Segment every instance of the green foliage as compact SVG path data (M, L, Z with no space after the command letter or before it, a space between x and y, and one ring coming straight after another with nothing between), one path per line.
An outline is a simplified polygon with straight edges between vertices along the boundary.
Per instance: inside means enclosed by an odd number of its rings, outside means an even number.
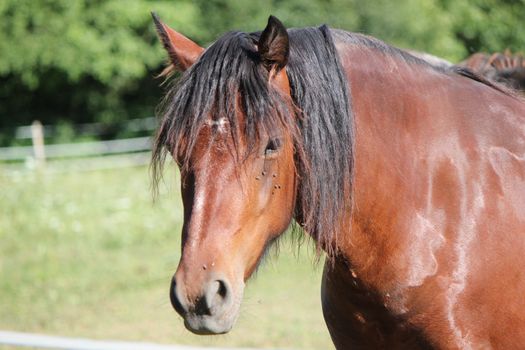
M152 78L164 59L164 54L157 42L150 15L151 10L162 12L167 21L175 23L182 31L198 35L199 29L193 20L196 16L197 10L191 1L180 1L176 4L168 1L125 1L113 0L101 1L79 0L3 0L0 4L0 96L9 102L0 105L1 125L28 123L35 117L49 123L63 117L73 121L90 121L95 120L108 122L126 118L132 115L151 116L157 99L152 94L159 95Z
M149 14L153 7L166 13L166 18L178 24L181 28L191 33L195 31L189 19L195 17L196 8L189 2L178 2L176 11L165 2L131 1L124 2L117 0L102 1L76 0L33 1L27 0L9 0L3 2L0 8L0 16L4 19L0 24L0 50L4 53L0 57L0 74L12 73L19 75L24 83L34 89L42 83L42 73L50 69L54 69L65 72L66 78L72 82L77 82L84 76L89 76L100 83L120 87L127 84L129 80L142 78L151 69L157 68L162 57L154 44L155 38Z
M467 0L463 1L441 0L278 0L256 1L234 0L187 0L159 1L137 0L0 0L0 9L0 127L30 123L34 118L52 124L64 118L73 123L94 121L114 122L133 117L151 116L162 92L153 77L160 69L165 56L157 40L149 14L151 10L157 11L164 21L204 46L209 44L225 31L232 30L254 31L263 29L269 14L274 14L290 27L301 27L325 23L333 27L370 34L399 47L424 51L457 62L475 51L523 50L525 39L522 22L525 17L525 0Z
M453 62L463 57L465 53L463 46L455 38L451 26L451 15L441 9L435 0L406 0L397 2L386 0L377 0L370 3L358 1L355 6L358 13L359 22L357 31L372 35L398 47L426 52L448 59Z
M523 25L525 16L525 0L479 0L459 1L443 0L443 7L446 11L454 14L452 23L452 27L457 39L466 49L469 53L480 52L491 52L502 51L508 48L514 51L523 51L525 48L525 33Z
M211 42L224 32L231 30L240 30L248 32L262 30L266 24L269 14L277 16L287 27L295 27L316 26L325 23L338 28L352 28L357 21L357 17L351 9L355 1L341 0L279 0L257 1L250 2L241 0L195 0L200 11L202 24L207 23L207 30L203 38L205 42Z
M277 0L260 2L248 2L241 0L197 0L198 7L203 12L202 18L209 24L205 38L206 42L212 41L224 31L235 29L247 31L262 30L269 14L273 14L280 18L286 26L293 27L315 26L325 23L332 27L369 34L395 45L405 48L423 51L454 60L462 58L466 53L461 43L456 39L452 30L452 17L440 7L436 0L405 0L401 1L377 0L372 1L358 0L293 0L281 1Z

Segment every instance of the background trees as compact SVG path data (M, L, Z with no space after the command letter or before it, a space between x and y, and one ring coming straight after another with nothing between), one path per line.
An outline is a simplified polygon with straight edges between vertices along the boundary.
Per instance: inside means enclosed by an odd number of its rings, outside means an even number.
M156 39L149 13L153 9L170 25L203 45L207 45L223 32L236 29L251 31L263 29L269 14L274 14L288 26L305 26L326 23L332 26L369 34L397 46L424 51L458 62L474 51L524 50L525 32L522 22L525 17L525 0L471 0L465 1L443 0L273 0L264 1L220 0L130 1L108 0L0 0L0 128L30 123L34 118L46 123L65 121L73 123L99 121L111 124L125 119L152 116L161 92L154 77L161 69L165 56Z

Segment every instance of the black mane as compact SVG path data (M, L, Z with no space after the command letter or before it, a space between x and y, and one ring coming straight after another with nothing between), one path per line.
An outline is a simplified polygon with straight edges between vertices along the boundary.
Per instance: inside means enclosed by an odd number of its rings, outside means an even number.
M302 113L298 120L301 134L300 143L307 160L298 162L298 172L301 177L298 195L299 201L296 216L299 222L329 255L336 252L338 241L336 235L342 222L351 210L354 154L354 119L352 113L349 85L336 50L331 30L326 26L315 28L289 30L291 47L289 63L287 70L294 102Z
M261 134L279 128L291 135L296 151L296 166L300 184L296 212L297 220L329 255L335 252L336 247L326 243L332 242L343 217L350 209L353 172L353 118L351 113L349 88L328 26L316 28L294 29L288 30L290 42L290 57L286 67L292 92L292 98L296 108L290 110L289 105L279 93L268 86L268 71L261 62L256 50L256 44L260 33L231 32L224 35L205 51L199 60L170 89L164 102L163 118L154 145L152 163L154 185L158 182L167 153L182 154L181 165L183 169L188 166L188 159L200 129L208 118L226 118L234 131L237 124L235 110L240 109L245 116L244 137L252 147L257 143ZM232 132L234 143L241 136Z

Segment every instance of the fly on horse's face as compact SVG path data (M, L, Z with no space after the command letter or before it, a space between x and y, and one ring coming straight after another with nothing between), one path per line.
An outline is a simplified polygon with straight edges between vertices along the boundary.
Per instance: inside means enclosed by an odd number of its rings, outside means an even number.
M179 144L186 144L176 151L177 162L181 165L182 191L184 210L184 222L182 236L182 256L177 270L172 280L170 295L172 305L185 321L185 325L190 331L200 334L213 334L229 332L238 315L245 282L253 272L269 244L287 228L291 220L294 207L296 189L293 144L291 135L277 127L271 130L263 130L251 141L243 130L247 122L241 108L234 108L230 116L218 116L211 112L206 115L193 141L192 147L186 147L190 140L179 140ZM283 96L284 100L289 96L289 85L284 67L288 53L286 29L276 20L271 20L254 49L259 53L261 65L267 70L267 89ZM154 16L157 29L173 65L190 78L201 71L190 68L202 58L205 50L162 23Z

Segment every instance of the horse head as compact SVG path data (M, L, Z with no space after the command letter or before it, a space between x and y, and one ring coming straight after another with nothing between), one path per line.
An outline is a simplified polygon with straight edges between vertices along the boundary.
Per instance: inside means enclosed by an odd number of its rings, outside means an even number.
M296 196L296 180L294 142L295 133L294 108L290 98L290 88L286 72L286 65L289 53L288 34L281 22L272 16L261 35L229 33L205 50L195 43L167 26L154 15L157 31L171 62L171 70L179 71L181 76L176 86L168 96L166 114L158 133L154 156L159 158L163 148L169 152L180 167L184 216L181 258L170 287L170 297L173 307L184 318L186 329L199 334L215 334L228 332L237 318L246 280L251 276L269 245L286 230L292 219Z

